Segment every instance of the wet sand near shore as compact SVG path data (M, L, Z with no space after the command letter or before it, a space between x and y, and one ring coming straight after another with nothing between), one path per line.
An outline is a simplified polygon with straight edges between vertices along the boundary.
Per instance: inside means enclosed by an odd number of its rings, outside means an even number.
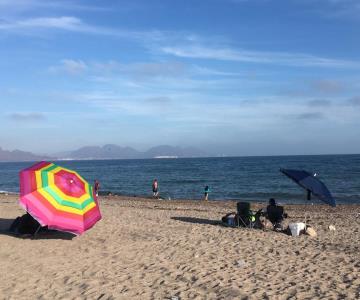
M75 237L65 233L41 233L36 239L15 237L5 232L13 219L24 213L17 202L17 195L0 195L0 299L170 299L175 296L179 299L360 299L360 205L340 205L334 208L324 205L286 205L285 210L289 216L286 222L302 222L306 217L319 236L313 237L305 235L294 237L280 233L253 229L224 227L218 224L222 216L236 209L236 203L229 201L173 201L114 196L99 197L103 219L83 235ZM265 204L251 204L255 211ZM335 225L336 231L329 231L328 225Z

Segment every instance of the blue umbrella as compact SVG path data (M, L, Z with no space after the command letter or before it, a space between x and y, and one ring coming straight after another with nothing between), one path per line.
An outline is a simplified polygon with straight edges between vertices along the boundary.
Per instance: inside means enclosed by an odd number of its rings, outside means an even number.
M316 196L321 200L327 204L334 207L336 206L336 203L330 192L323 182L318 179L313 174L303 170L280 169L280 171L299 185Z

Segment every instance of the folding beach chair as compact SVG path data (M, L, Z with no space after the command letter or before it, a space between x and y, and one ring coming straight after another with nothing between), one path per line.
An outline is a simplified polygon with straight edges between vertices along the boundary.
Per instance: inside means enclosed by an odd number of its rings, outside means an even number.
M238 226L241 226L249 228L253 228L255 221L255 217L250 209L250 203L248 202L238 202L237 205L237 222Z

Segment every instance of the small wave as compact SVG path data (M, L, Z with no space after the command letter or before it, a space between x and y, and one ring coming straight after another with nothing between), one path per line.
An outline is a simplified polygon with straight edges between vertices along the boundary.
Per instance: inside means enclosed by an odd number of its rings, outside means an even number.
M13 192L2 190L0 190L0 194L3 195L16 195L19 193Z

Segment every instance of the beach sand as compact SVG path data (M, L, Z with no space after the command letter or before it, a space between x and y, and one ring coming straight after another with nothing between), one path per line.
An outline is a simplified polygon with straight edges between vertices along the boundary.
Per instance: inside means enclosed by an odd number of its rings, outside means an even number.
M170 201L123 197L100 197L103 219L83 235L70 239L69 234L42 234L35 239L14 237L4 232L14 218L24 213L14 196L0 195L0 299L172 299L242 299L360 299L360 205L341 205L334 209L324 205L289 205L284 207L289 216L286 222L303 221L306 215L319 235L314 238L304 235L293 237L271 231L224 227L216 224L225 213L235 210L236 202ZM336 231L328 230L330 224L335 225ZM251 205L256 209L262 205Z

